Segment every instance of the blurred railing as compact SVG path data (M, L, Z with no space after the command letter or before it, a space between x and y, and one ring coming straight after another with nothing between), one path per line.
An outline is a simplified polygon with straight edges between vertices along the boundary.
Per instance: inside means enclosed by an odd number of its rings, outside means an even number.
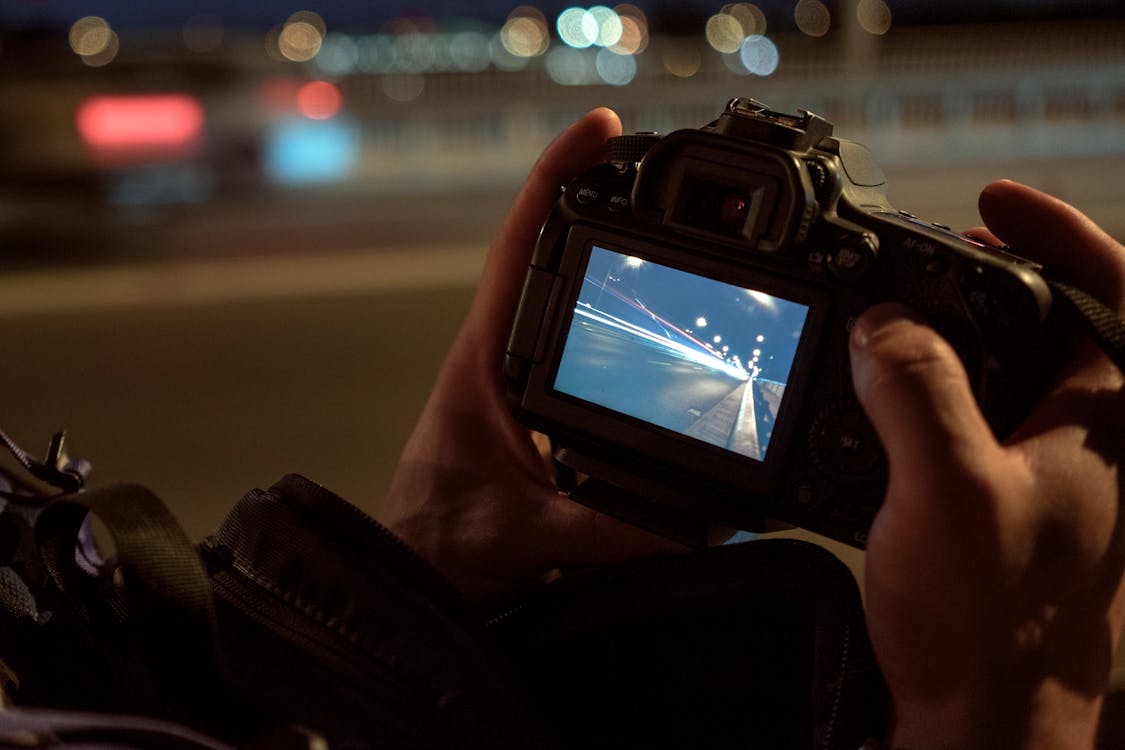
M61 256L54 249L80 237L91 260L107 253L226 253L271 247L270 231L293 230L289 245L302 245L301 226L315 224L319 245L394 245L483 238L540 150L555 133L592 106L609 105L621 114L626 130L670 131L711 121L730 96L753 96L780 110L810 109L835 122L837 135L867 144L892 178L892 198L906 208L957 225L973 222L971 197L982 181L1000 175L1028 179L1086 208L1116 236L1125 236L1125 212L1115 210L1125 192L1125 21L952 27L897 27L884 37L847 31L817 39L793 32L771 36L781 62L771 76L750 75L710 48L701 36L654 36L638 61L629 85L560 85L538 57L519 71L330 74L314 61L301 64L271 61L262 56L260 34L232 39L220 55L187 60L158 35L131 44L132 56L97 71L74 70L34 56L0 80L0 101L13 116L0 129L0 249L10 263ZM206 141L190 158L124 167L97 163L77 140L73 112L90 94L185 90L199 99L208 114ZM343 108L330 122L347 150L337 175L303 184L280 179L270 160L294 149L277 134L294 117L261 106L263 88L278 81L329 80L342 94ZM691 59L690 75L673 73L675 60Z

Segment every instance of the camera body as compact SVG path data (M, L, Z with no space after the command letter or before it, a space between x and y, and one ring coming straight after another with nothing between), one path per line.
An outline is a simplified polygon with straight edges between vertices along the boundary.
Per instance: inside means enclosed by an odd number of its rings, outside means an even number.
M895 300L916 310L953 345L963 362L983 412L998 436L1012 430L1038 391L1051 295L1035 264L1001 249L985 246L890 206L883 173L865 146L832 136L832 124L812 113L780 114L751 99L733 99L716 121L698 130L626 136L611 140L611 158L569 184L544 225L528 271L504 363L509 402L521 422L550 436L561 476L582 476L574 497L663 532L670 521L757 531L776 519L861 547L886 489L886 463L882 447L854 395L848 355L848 335L857 316L876 303Z

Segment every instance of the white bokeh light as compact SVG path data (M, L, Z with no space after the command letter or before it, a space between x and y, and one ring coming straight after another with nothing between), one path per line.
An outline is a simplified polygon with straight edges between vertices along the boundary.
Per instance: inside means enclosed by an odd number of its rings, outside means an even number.
M776 71L779 64L779 51L775 44L767 37L759 35L753 35L746 38L742 44L739 55L742 63L750 73L763 77L771 75Z
M554 47L545 57L545 67L549 77L556 83L567 86L575 86L588 85L599 82L593 55L582 49L578 49L567 46Z
M625 86L632 82L637 72L637 64L633 56L618 54L609 49L600 49L595 60L595 66L599 77L607 84L617 86Z
M588 13L596 25L596 32L593 42L596 46L607 47L615 45L620 41L623 33L623 26L620 16L613 10L605 6L595 6L589 9Z
M567 46L577 49L582 49L593 45L597 38L598 28L596 19L587 10L577 7L571 7L560 13L556 25L560 38Z

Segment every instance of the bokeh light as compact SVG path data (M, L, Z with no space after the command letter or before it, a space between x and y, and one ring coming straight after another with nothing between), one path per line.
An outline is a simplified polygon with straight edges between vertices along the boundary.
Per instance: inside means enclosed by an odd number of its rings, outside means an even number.
M486 70L490 62L489 39L485 34L477 31L466 31L455 34L450 38L448 48L454 68L460 72L475 73Z
M545 27L538 25L534 19L522 17L508 20L500 31L500 38L505 49L513 55L519 57L533 57L544 53L549 45L549 37Z
M591 46L594 42L598 35L597 21L587 10L577 7L571 7L559 14L556 25L560 38L567 46L577 49L581 49Z
M749 73L760 76L769 76L775 72L779 64L779 51L775 44L767 37L760 35L751 35L743 42L739 55L742 63Z
M489 41L489 52L492 65L499 70L506 72L516 72L528 67L530 57L513 54L505 45L499 32Z
M602 47L611 47L620 43L624 33L624 25L617 11L606 6L598 5L590 8L570 7L560 13L556 22L556 27L560 38L566 45L576 49L582 49L593 46Z
M422 73L435 69L438 58L438 51L434 43L433 35L413 30L395 36L393 44L394 68L399 71L407 73Z
M91 67L99 67L107 65L115 59L119 51L120 47L118 35L111 30L109 41L107 45L101 52L89 55L81 56L82 62Z
M548 76L556 83L566 86L573 86L590 85L597 82L598 78L593 57L585 51L568 46L559 46L550 50L545 57L545 66Z
M285 59L296 62L305 62L316 56L322 43L322 38L313 26L304 22L288 23L283 27L278 39L278 47L281 54Z
M363 37L356 43L357 59L357 65L362 72L372 74L388 73L392 68L394 60L393 40L388 36L379 34Z
M856 10L857 18L860 25L867 32L876 35L886 34L890 30L892 23L892 11L884 0L860 0Z
M550 35L546 17L536 8L521 5L509 13L508 17L499 34L500 41L506 51L514 57L523 58L535 57L544 54L550 46Z
M730 2L707 20L704 35L715 52L729 54L738 52L746 38L752 36L764 36L766 32L766 17L764 12L753 3L747 2Z
M820 0L799 0L794 10L794 19L799 30L808 36L819 37L826 35L831 27L831 14L827 6Z
M69 43L72 50L80 56L96 55L104 51L110 43L112 31L108 22L103 18L96 16L86 16L74 22L69 30Z
M604 83L615 86L625 86L633 81L637 72L637 64L635 58L631 55L623 55L604 48L599 50L595 59L595 68L599 77Z
M742 28L744 36L763 35L767 32L767 22L764 12L754 3L741 2L725 5L720 12L729 15L736 19Z
M327 27L322 17L317 13L313 11L303 10L291 14L287 20L287 24L304 23L313 27L322 39L327 33Z
M724 54L731 54L739 52L745 39L752 36L763 36L766 31L766 17L759 7L751 3L734 3L724 5L719 12L709 18L705 27L705 37L709 45L715 50Z
M354 169L359 157L361 139L356 124L337 119L318 121L300 118L281 119L272 125L266 140L265 165L268 174L276 182L292 186L338 182L347 177Z
M765 36L767 18L758 6L751 3L731 3L723 6L720 11L709 18L705 30L705 37L711 48L722 54L722 60L729 70L740 75L750 74L768 76L776 71L779 61L779 52L774 42ZM666 54L665 67L676 76L685 77L692 76L699 66L687 64L691 58L685 55L672 66Z
M686 42L682 42L670 46L663 51L662 62L666 71L672 75L681 78L691 78L699 72L702 66L702 57L696 45Z
M204 111L198 100L186 94L163 94L159 95L105 95L89 97L82 102L76 111L76 127L84 143L97 148L144 148L184 146L193 142L202 134L204 123Z
M627 4L620 4L613 9L617 14L621 24L621 35L619 41L609 47L612 51L622 54L636 55L644 51L647 47L649 40L648 20L643 11L635 5Z
M327 75L341 77L351 74L359 65L359 46L353 37L343 34L333 33L325 36L318 54L315 59L317 67Z
M713 49L721 53L732 53L738 51L745 37L742 27L738 20L729 14L721 12L710 17L707 22L705 28L706 39Z
M78 55L87 66L96 67L107 65L115 59L119 49L119 39L106 20L98 16L86 16L73 23L69 31L68 38L71 49Z
M596 32L593 39L593 44L600 47L611 47L620 41L623 30L621 20L615 11L605 6L595 6L589 9L588 13L596 26Z
M301 114L311 119L318 120L324 120L335 116L341 109L343 100L342 95L338 87L328 81L310 81L301 86L297 92L296 103Z
M277 37L277 50L284 59L295 62L305 62L314 58L319 52L325 37L325 27L323 21L317 14L307 11L294 13L283 25Z

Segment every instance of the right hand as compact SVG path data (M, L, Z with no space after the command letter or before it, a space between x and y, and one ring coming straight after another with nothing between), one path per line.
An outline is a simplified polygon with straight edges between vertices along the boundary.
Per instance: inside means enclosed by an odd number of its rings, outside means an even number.
M870 636L894 699L894 748L1091 748L1102 698L1125 616L1125 523L1121 503L1125 472L1125 377L1088 339L1073 349L1060 377L1012 437L999 444L979 411L957 355L945 341L903 307L879 306L861 316L851 338L856 391L887 451L890 468L887 496L868 536L866 598ZM979 204L988 228L975 234L993 243L1006 242L1125 315L1125 249L1076 210L1057 199L1013 182L998 182L985 188Z

